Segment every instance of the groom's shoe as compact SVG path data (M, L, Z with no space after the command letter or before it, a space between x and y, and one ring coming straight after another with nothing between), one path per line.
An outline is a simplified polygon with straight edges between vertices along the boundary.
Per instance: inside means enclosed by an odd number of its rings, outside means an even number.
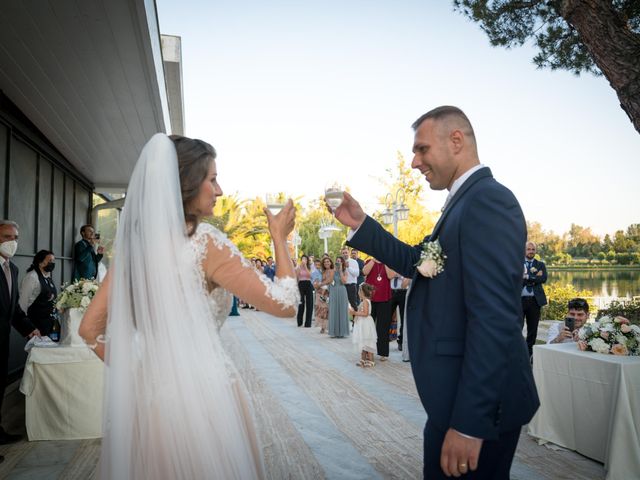
M14 434L10 434L6 432L0 427L0 445L4 445L14 443L19 441L23 438L21 435Z

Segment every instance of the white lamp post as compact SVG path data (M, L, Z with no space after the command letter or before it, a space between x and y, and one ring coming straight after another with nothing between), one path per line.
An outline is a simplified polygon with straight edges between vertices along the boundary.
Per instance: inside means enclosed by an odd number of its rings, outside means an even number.
M340 228L331 222L327 222L326 220L320 220L320 227L318 231L319 238L324 241L324 253L328 253L328 240L332 235L334 231L340 231Z
M385 203L386 207L382 214L382 221L386 224L393 224L394 230L394 236L398 238L398 221L402 221L408 219L409 209L405 203L405 191L400 187L396 192L395 197L390 193L387 194L385 198Z

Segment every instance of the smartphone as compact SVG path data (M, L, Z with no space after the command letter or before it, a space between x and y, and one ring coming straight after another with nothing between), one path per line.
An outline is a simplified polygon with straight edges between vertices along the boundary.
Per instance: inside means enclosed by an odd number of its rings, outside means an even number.
M572 332L574 331L575 327L575 319L572 317L566 317L564 321L565 322L565 326Z

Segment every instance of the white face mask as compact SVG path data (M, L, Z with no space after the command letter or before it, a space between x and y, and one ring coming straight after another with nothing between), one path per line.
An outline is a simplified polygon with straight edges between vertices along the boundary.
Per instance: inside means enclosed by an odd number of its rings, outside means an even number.
M0 244L0 252L4 257L9 258L13 257L17 251L18 243L18 242L14 240L12 241L7 241Z

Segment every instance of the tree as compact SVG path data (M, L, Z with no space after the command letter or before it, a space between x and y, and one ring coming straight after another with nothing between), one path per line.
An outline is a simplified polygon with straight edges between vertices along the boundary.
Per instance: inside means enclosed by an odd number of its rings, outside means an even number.
M300 251L308 255L313 255L318 259L324 252L324 240L320 239L318 235L319 230L322 221L327 222L331 221L331 217L326 208L323 198L322 197L312 201L300 216L297 229L301 238ZM331 222L341 230L335 231L328 239L328 252L332 258L336 257L345 241L348 229L337 222Z
M404 242L413 245L417 244L422 241L427 234L433 230L440 212L428 210L423 201L424 179L418 172L413 170L407 163L402 155L398 150L396 167L387 169L387 176L380 180L386 191L390 192L395 199L396 192L401 188L405 193L404 201L409 210L409 216L407 220L398 222L398 238ZM382 224L382 210L386 208L385 202L386 196L380 196L379 201L382 206L380 210L374 212L373 217ZM393 232L393 225L384 225L389 232Z
M478 23L487 35L492 45L505 47L520 46L532 38L540 51L532 60L539 68L566 69L578 75L582 72L604 75L616 92L622 108L628 115L636 130L640 132L640 35L640 2L636 0L536 0L524 1L502 0L453 0L454 9Z

